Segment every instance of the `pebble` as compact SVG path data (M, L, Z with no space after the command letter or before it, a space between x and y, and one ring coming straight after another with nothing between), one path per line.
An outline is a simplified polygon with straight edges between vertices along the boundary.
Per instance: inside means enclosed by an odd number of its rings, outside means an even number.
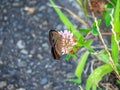
M28 75L29 74L32 73L32 72L31 68L30 70L27 70Z
M34 86L37 87L38 87L38 84L37 83L33 83Z
M7 13L7 9L4 9L3 12L4 14Z
M42 46L43 47L44 47L46 51L49 47L47 43L43 43Z
M26 48L25 47L25 42L21 40L20 39L17 43L17 47L20 49Z
M42 87L46 90L52 90L49 88L51 88L53 83L51 82L47 84Z
M63 27L62 26L60 23L59 25L57 25L56 29L59 30Z
M44 57L40 54L38 54L37 56L41 61L43 58Z
M25 49L22 49L20 52L23 54L27 55L28 53L29 52Z
M40 83L42 84L40 85L42 85L46 84L48 80L47 80L46 76L44 79L43 77Z
M34 64L34 62L30 62L30 64L28 65L33 66Z
M4 20L7 21L8 19L8 17L6 16L4 16Z
M8 90L14 90L14 85L10 84L7 86Z
M45 20L42 24L43 26L47 26L48 24L47 20L46 22Z
M67 73L67 78L74 78L75 77L74 73Z
M4 64L3 63L3 62L0 58L0 65Z
M39 21L39 17L35 15L34 17L33 15L33 19L36 21Z
M19 2L14 2L12 5L16 7L20 5Z
M37 10L41 11L47 8L44 6L42 6Z
M23 9L31 14L33 14L34 13L36 9L33 7L26 7Z
M59 86L55 86L54 89L55 90L59 90Z
M33 0L32 0L28 2L30 3L28 4L33 5L37 3L37 1Z
M2 46L3 42L3 40L0 40L0 46Z
M1 89L7 85L7 82L5 81L1 81L0 83L0 87Z
M20 61L22 60L18 61L18 66L20 67L24 67L28 64L24 61Z
M27 90L24 88L17 88L19 89L15 89L18 90Z

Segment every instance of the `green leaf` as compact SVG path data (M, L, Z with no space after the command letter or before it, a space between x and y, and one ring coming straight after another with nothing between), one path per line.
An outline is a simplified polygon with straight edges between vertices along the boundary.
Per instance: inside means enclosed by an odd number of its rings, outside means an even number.
M120 33L120 10L119 12L120 8L120 0L117 0L117 2L114 14L114 19L113 23L114 27L114 32L116 33ZM111 40L111 45L112 53L112 57L115 63L118 63L119 51L118 47L119 47L117 44L116 40L115 42L115 35L112 35ZM120 39L120 35L116 34L117 41L118 40Z
M117 70L120 75L120 64L118 63L116 63Z
M69 60L71 56L68 54L67 54L65 58L67 62Z
M104 12L102 15L105 20L105 22L106 26L110 26L111 18L110 16L111 10Z
M109 57L108 53L104 50L102 50L98 53L94 53L95 56L100 60L106 63L109 63Z
M89 50L90 52L94 52L94 50L91 46L91 44L93 40L88 40L84 42L83 46Z
M112 3L116 4L117 1L120 1L118 0L111 0L112 2Z
M92 32L94 35L98 35L98 30L97 29L96 22L94 22L92 26ZM99 27L101 23L101 20L99 19L97 21Z
M109 3L105 5L107 6L105 7L109 8L113 8L113 5L110 3Z
M103 64L105 65L100 66L93 71L89 76L86 83L86 88L85 86L86 89L85 90L95 90L99 82L102 78L104 76L109 73L113 71L112 67L108 64ZM91 88L92 88L93 89L91 89Z
M86 41L82 44L85 46L90 46L93 40L90 40L90 39Z
M75 59L77 58L75 54L70 53L68 54L67 54L65 58L66 58L66 61L68 61L71 57Z
M79 32L82 33L88 33L92 31L91 29L79 29Z
M86 63L87 59L89 55L89 52L87 50L83 55L76 68L75 73L76 76L81 79L81 76Z
M117 80L117 84L119 84L120 86L120 80Z
M65 79L65 81L68 81L76 83L81 83L81 79L82 81L81 77L85 64L87 59L89 55L89 53L90 52L86 51L79 62L76 68L75 73L76 77L74 78Z

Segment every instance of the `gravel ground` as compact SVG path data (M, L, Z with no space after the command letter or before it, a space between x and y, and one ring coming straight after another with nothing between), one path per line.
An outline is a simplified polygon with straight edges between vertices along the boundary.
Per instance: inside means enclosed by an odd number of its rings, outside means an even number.
M74 76L73 74L76 66L74 62L73 61L67 62L65 61L64 57L59 61L53 61L51 57L49 43L48 38L48 34L49 30L55 28L59 30L64 29L65 29L65 27L59 19L57 15L53 9L48 6L49 4L48 0L0 0L0 90L79 90L79 86L73 83L63 82L65 78ZM77 14L82 15L82 13L78 12L79 8L75 1L73 0L65 0L61 2L61 0L56 0L56 1L59 5L64 6L70 9L73 9ZM78 26L78 22L75 22L76 26ZM73 20L71 16L72 22L74 22L74 18Z

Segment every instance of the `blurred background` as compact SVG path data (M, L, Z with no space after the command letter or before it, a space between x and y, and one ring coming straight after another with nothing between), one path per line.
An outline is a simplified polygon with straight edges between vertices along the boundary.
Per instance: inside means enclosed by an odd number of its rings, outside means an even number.
M62 30L66 29L66 28L59 19L58 15L56 13L52 7L50 7L50 5L49 0L0 0L0 90L80 90L78 85L73 83L63 81L67 78L74 77L74 71L76 66L75 62L71 60L68 62L66 62L64 56L58 61L53 60L51 56L49 43L48 36L49 30L54 29L58 30ZM83 14L79 6L76 2L75 0L54 0L56 4L69 9L76 13L78 15L83 17ZM76 28L85 26L80 25L72 16L65 12L67 16L68 16L75 26Z

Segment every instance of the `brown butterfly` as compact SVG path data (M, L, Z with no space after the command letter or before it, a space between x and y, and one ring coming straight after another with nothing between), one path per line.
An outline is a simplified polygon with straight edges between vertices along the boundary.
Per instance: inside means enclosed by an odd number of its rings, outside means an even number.
M54 59L59 60L62 53L62 36L55 30L50 30L49 33L49 41L51 45L51 52Z

